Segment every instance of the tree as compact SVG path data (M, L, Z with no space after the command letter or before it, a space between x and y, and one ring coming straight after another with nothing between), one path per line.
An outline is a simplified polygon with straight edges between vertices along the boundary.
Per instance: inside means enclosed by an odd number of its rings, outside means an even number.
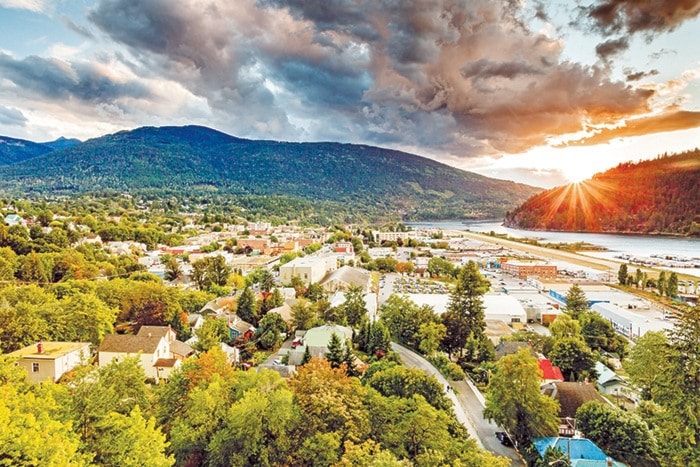
M309 346L304 346L304 352L300 366L301 366L305 365L311 361L312 357Z
M294 327L299 330L307 330L313 327L317 321L317 315L314 309L310 304L309 301L304 298L299 298L292 307L292 315Z
M676 272L671 272L668 281L666 285L666 295L671 298L677 297L678 293L678 277Z
M666 290L666 272L662 270L659 274L657 281L657 287L659 295L663 296Z
M438 257L432 257L428 262L427 270L433 278L434 277L452 276L456 269L453 263L442 258Z
M574 338L581 338L581 327L579 321L573 318L568 314L560 314L552 323L549 328L552 337L556 340L558 340L569 337Z
M644 274L642 273L641 269L637 268L635 272L635 287L639 288L639 287L643 285Z
M575 319L579 318L580 314L588 310L588 301L582 289L575 283L568 291L566 297L566 302L565 311L571 315Z
M414 302L407 298L392 294L381 307L381 319L387 326L393 339L412 348L417 349L420 342L419 332L421 324L432 322L439 322L439 319L431 307L426 305L418 306Z
M629 359L625 360L625 368L630 376L631 382L641 389L641 394L644 399L660 399L660 392L665 384L664 380L671 369L665 367L670 358L670 345L664 332L650 331L640 337L631 350Z
M468 335L470 334L479 339L485 330L486 326L484 315L483 295L488 291L490 284L480 273L478 269L478 265L473 261L469 261L466 266L462 268L457 278L457 282L455 287L450 295L450 300L448 306L448 311L455 313L458 317L462 319Z
M436 352L439 346L446 334L446 328L442 323L428 322L420 325L418 337L419 337L419 350L425 355L429 356Z
M175 280L181 277L183 272L176 258L171 256L165 261L165 269L164 276L165 280L170 282Z
M324 288L319 283L313 283L309 285L305 294L305 297L312 302L316 302L322 300L327 299L328 295Z
M559 367L566 378L568 375L570 380L581 380L587 376L593 378L597 376L595 369L596 357L588 347L584 341L578 338L572 338L564 338L555 342L549 356L553 364Z
M624 337L617 333L610 322L597 313L593 312L585 312L580 316L581 330L584 339L586 343L591 349L613 353L622 359L627 355L628 344Z
M268 292L275 286L275 282L274 277L268 270L263 269L259 277L258 276L260 285L262 291Z
M496 363L494 372L490 379L484 412L485 417L503 427L517 445L523 445L538 437L557 436L559 423L559 405L556 400L540 392L541 375L538 364L537 359L531 356L528 349L522 348L516 354L504 356Z
M24 257L18 272L20 279L27 282L33 282L42 284L48 282L48 277L43 264L39 256L36 252L33 251Z
M229 332L226 320L212 317L206 317L201 327L195 331L197 337L197 341L194 345L194 349L204 352L218 346L229 338Z
M621 285L626 285L627 281L628 272L628 268L627 264L624 264L624 263L620 265L618 272L618 283Z
M435 377L415 368L407 368L394 363L388 364L380 363L372 364L378 371L373 368L363 380L363 383L375 389L386 397L392 397L411 398L418 393L431 405L439 410L447 410L451 407L451 403L444 394L444 387Z
M113 412L107 415L103 421L98 425L99 436L94 446L97 453L95 462L100 465L116 465L128 467L165 467L172 466L175 461L174 456L164 454L168 445L165 436L155 424L155 418L151 417L147 419L143 416L139 406L135 406L128 415Z
M339 336L335 333L332 333L330 340L327 347L328 351L325 357L331 365L332 368L339 368L342 363L344 359L343 350L343 343Z
M637 415L597 401L588 401L579 408L576 413L577 428L589 439L599 446L602 450L618 459L631 465L640 466L659 466L657 453L658 449L655 438L644 421Z
M286 334L287 330L287 325L279 313L268 313L260 320L258 334L260 337L260 344L265 349L273 349L279 346L283 340L283 334Z
M255 325L258 321L258 306L254 295L252 291L249 287L246 287L239 298L237 305L236 314L243 320Z
M444 336L441 342L441 348L450 355L459 352L461 355L466 344L471 335L469 327L466 319L454 311L447 311L440 316L445 331Z
M361 318L366 314L366 303L364 299L364 289L360 286L351 285L345 293L345 301L343 305L347 322L351 326L355 327L359 323Z

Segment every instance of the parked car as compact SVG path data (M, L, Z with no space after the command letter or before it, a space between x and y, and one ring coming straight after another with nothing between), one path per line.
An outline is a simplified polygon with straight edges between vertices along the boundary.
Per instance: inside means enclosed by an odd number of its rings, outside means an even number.
M291 344L291 348L294 349L299 346L303 345L303 339L300 337L298 337L294 339Z
M495 432L495 435L502 445L512 447L513 443L511 439L506 432Z

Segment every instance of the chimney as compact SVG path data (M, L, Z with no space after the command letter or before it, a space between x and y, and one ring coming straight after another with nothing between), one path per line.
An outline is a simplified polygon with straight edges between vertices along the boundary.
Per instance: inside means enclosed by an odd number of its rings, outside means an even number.
M149 332L147 335L148 338L151 338L152 336L153 335Z
M37 352L38 354L42 354L43 352L43 344L40 340L37 345Z

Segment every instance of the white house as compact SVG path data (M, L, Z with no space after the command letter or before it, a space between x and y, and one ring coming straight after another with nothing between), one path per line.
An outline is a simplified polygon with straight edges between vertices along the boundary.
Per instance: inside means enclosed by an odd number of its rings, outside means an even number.
M334 256L308 256L295 259L281 266L279 270L280 275L279 278L281 283L289 283L294 276L298 276L307 284L316 283L322 280L326 274L337 269L337 258Z
M162 378L167 379L172 370L180 365L181 360L195 351L186 344L176 340L174 330L168 326L142 326L137 335L121 335L113 334L105 336L98 349L98 362L100 367L108 365L114 360L121 361L128 357L138 357L140 363L144 370L146 377L157 382Z
M16 358L18 366L26 369L30 382L37 383L50 379L55 382L59 380L63 374L86 362L90 355L90 343L80 342L39 342L38 344L25 347L7 355L11 358Z

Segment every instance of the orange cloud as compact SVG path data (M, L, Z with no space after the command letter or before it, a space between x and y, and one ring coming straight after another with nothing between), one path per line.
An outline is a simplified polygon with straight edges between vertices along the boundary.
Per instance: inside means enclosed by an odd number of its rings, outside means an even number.
M589 137L585 137L575 141L571 141L554 146L556 147L579 146L588 146L606 143L614 139L619 138L639 136L650 134L675 131L695 128L700 126L700 112L678 110L674 110L663 114L630 120L623 126L616 128L601 130Z

